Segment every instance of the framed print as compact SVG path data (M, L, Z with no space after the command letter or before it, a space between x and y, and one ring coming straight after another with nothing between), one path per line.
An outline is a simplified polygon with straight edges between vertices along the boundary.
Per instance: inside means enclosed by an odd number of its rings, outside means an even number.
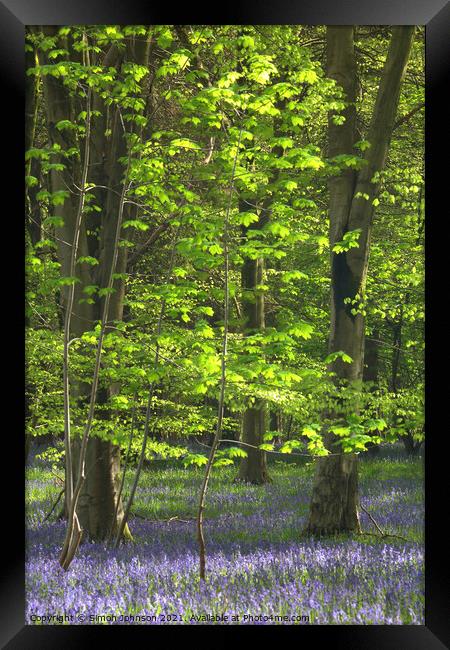
M18 255L4 273L5 413L18 419L4 431L5 502L1 640L4 648L77 647L112 633L146 635L150 624L162 641L176 630L240 630L293 628L301 644L330 633L334 647L436 649L450 647L447 541L445 530L448 439L446 432L446 374L447 118L450 10L443 0L416 5L401 2L293 3L227 6L216 13L129 4L4 1L0 5L4 130L13 144L4 144L4 242ZM11 323L11 314L24 314L25 346L20 323Z

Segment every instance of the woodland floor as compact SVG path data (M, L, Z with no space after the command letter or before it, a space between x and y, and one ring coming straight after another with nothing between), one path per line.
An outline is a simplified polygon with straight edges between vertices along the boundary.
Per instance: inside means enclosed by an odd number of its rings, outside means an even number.
M57 560L64 534L64 521L44 520L60 490L48 465L36 459L27 470L27 562L26 567L27 623L114 624L143 622L129 617L145 616L148 624L188 624L217 622L207 616L226 616L220 623L307 624L424 624L423 460L382 451L380 459L363 458L360 464L361 502L385 532L406 538L380 538L366 513L361 514L362 529L371 535L317 540L301 537L309 501L313 467L302 458L272 461L269 465L273 483L264 487L233 483L236 467L215 468L208 493L205 526L207 550L207 582L200 584L194 517L203 470L156 461L141 477L130 525L135 541L113 551L104 544L83 543L68 572L62 571Z

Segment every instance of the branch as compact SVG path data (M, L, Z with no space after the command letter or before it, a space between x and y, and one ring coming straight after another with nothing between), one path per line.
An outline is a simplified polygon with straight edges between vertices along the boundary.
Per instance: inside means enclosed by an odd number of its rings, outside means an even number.
M422 102L413 108L410 112L398 119L395 123L393 127L393 130L397 129L400 126L407 121L415 114L423 108L425 107L425 102Z
M202 160L202 164L207 165L210 161L212 157L214 149L215 143L215 139L212 135L212 137L210 137L209 147L207 155L203 161Z
M160 236L164 232L168 229L170 225L170 221L165 221L160 225L153 230L149 237L134 253L128 260L127 266L127 270L131 269L139 258L143 255Z
M363 512L365 512L372 522L382 537L386 536L385 535L385 534L381 528L379 526L371 514L360 504L360 507Z
M55 509L59 502L61 498L65 491L65 488L63 488L59 494L56 500L51 509L44 519L43 522L47 521Z
M411 541L404 537L398 535L387 533L384 532L377 523L371 514L360 504L360 507L363 512L365 512L377 529L383 539L388 537L400 539L404 541ZM365 532L359 534L370 535L370 533Z
M114 43L109 49L104 58L102 64L105 67L113 67L116 63L116 62L119 57L119 51L116 45Z

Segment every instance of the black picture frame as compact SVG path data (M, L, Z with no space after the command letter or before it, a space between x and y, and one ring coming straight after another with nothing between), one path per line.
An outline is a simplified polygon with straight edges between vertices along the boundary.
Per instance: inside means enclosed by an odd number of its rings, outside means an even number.
M277 638L294 629L295 640L301 644L321 641L331 643L333 648L391 650L437 650L450 646L450 581L448 567L450 544L446 533L449 451L446 422L449 382L439 370L448 366L447 343L450 322L445 313L448 278L446 267L450 215L447 207L448 163L442 152L448 152L448 106L444 98L450 79L450 4L443 0L371 0L303 0L260 1L255 7L247 3L223 6L220 15L207 8L202 12L190 3L179 9L131 0L80 0L71 3L54 0L2 0L0 4L0 64L3 94L2 161L6 163L1 178L3 200L3 255L8 249L15 254L11 266L4 265L3 285L7 307L2 317L4 374L8 379L3 388L3 432L8 452L1 465L12 472L4 483L1 529L6 548L0 557L0 643L8 649L51 648L81 648L105 641L105 636L120 643L136 634L144 641L167 643L174 633L182 632L186 641L193 632L191 626L151 626L27 626L24 622L25 603L24 568L25 539L23 425L24 348L22 327L24 279L22 254L24 250L22 211L24 191L23 172L24 92L24 26L32 24L338 24L384 25L405 24L426 25L426 197L429 228L426 240L426 303L427 317L426 390L427 436L425 460L426 514L426 606L424 626L330 626L264 627L265 638L276 630ZM261 634L251 626L220 626L220 635L225 643L236 636ZM212 631L217 633L218 626L193 626L201 636ZM10 146L5 145L7 133L12 136ZM12 363L6 360L8 351L12 353ZM11 424L6 425L6 418L12 416ZM10 378L15 369L16 381Z

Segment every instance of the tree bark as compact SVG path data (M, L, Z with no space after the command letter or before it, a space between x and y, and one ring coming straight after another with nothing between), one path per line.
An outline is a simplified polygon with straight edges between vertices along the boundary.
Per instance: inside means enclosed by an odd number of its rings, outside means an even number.
M116 532L120 521L123 516L123 507L121 499L117 502L120 485L120 451L118 447L107 441L94 436L88 442L86 458L86 476L77 507L77 516L86 538L99 541L108 540L111 530L113 536ZM80 439L75 439L72 446L74 474L79 469ZM126 529L124 536L129 539L131 533Z
M242 440L250 445L259 446L263 441L263 436L267 429L267 408L263 400L258 400L254 406L246 409L243 416ZM267 466L266 456L265 452L249 447L243 447L247 453L247 457L241 460L238 479L253 484L262 484L270 482Z
M338 254L331 252L331 318L329 352L343 351L352 358L352 363L344 363L340 357L329 366L339 382L350 383L362 380L364 353L364 316L360 313L352 314L352 305L347 303L347 299L354 299L357 294L363 295L368 265L371 227L373 214L373 201L380 187L374 175L384 167L397 109L402 79L405 72L414 33L414 27L393 27L391 41L379 88L367 140L371 144L364 156L364 165L359 173L345 172L331 179L329 189L330 233L330 248L348 232L360 229L359 247ZM321 458L317 464L306 532L317 535L359 530L358 506L358 481L357 458L353 453ZM329 155L351 154L356 139L355 114L356 71L354 49L354 28L350 26L329 26L327 30L327 58L328 76L336 80L343 88L349 106L345 112L346 122L342 125L329 124ZM338 453L340 449L331 433L324 436L330 452Z

